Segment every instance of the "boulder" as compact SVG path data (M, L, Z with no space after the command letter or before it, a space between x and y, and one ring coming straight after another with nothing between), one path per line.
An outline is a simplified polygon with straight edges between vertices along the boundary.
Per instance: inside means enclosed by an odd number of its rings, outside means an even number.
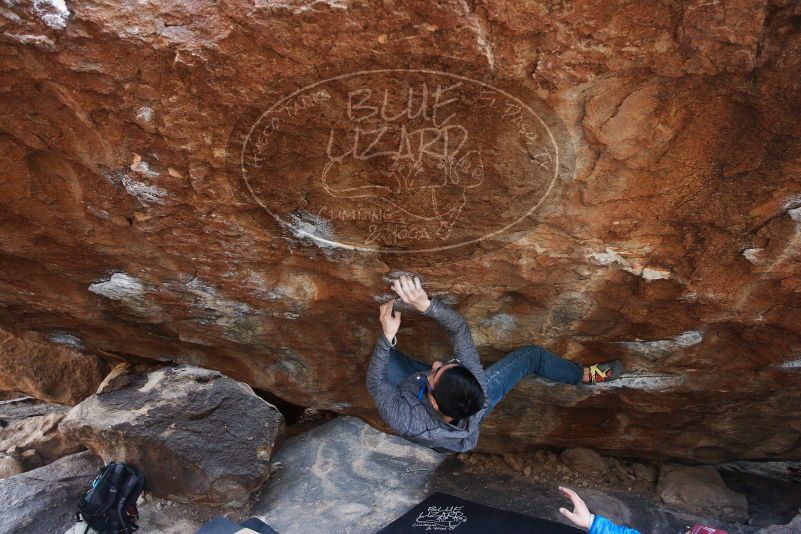
M69 410L66 406L41 402L31 398L0 402L0 451L4 451L21 460L26 470L33 469L62 457L82 451L86 448L76 441L69 440L59 431L58 426Z
M250 387L216 372L189 366L165 367L147 374L130 375L116 381L118 388L110 388L87 399L72 409L59 426L62 432L69 438L80 442L106 461L122 461L138 467L146 477L146 490L156 496L183 502L226 507L240 507L246 502L251 494L269 478L271 452L286 430L282 415L275 407L256 396Z
M605 473L609 472L609 466L600 454L592 449L580 447L566 449L561 453L560 458L565 464L575 471L586 473Z
M35 333L26 333L18 336L0 329L0 389L24 393L45 401L70 405L74 405L94 393L108 370L104 361L95 355L81 352L68 346L48 342Z
M730 489L725 485L720 475L713 467L707 466L694 467L670 465L662 465L656 490L660 497L664 502L693 512L736 521L744 521L748 519L748 504L745 496Z
M386 434L355 418L340 417L288 440L275 457L277 470L251 512L282 534L323 533L371 534L378 531L426 497L428 493L427 483L447 456L399 437Z
M91 486L92 482L103 462L89 452L83 452L62 458L46 466L8 478L0 480L0 532L7 534L51 534L64 532L75 523L75 514L79 500Z

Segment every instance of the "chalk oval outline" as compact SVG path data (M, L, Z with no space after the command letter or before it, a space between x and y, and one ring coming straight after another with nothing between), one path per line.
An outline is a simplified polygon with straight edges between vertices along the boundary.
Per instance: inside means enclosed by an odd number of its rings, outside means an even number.
M347 250L385 254L417 254L450 250L479 243L484 240L503 233L524 220L540 207L554 187L559 175L560 165L559 145L554 138L552 130L534 110L515 96L504 90L487 83L457 74L428 69L377 69L357 71L327 78L301 88L282 98L261 114L245 136L240 155L240 168L243 180L252 197L261 207L281 224L293 232L329 246ZM431 248L407 250L372 248L349 244L327 239L307 232L302 228L287 222L265 205L251 187L245 166L245 153L253 131L264 118L284 103L301 94L327 83L359 76L385 73L419 73L443 76L472 83L499 93L518 104L536 118L548 134L555 156L554 175L545 192L537 203L518 219L495 231L467 241Z

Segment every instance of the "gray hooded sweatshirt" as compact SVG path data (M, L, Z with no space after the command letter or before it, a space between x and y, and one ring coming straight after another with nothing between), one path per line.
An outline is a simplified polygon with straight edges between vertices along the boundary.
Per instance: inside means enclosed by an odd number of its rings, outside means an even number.
M479 438L479 424L486 410L489 399L485 374L468 326L462 316L434 296L424 314L434 319L448 332L454 351L454 356L477 378L485 397L485 403L479 412L454 424L446 423L431 404L426 394L418 400L421 383L419 377L426 378L426 372L414 373L397 386L393 385L387 380L387 371L392 344L381 332L367 372L367 387L383 420L399 435L427 447L463 452L474 448Z

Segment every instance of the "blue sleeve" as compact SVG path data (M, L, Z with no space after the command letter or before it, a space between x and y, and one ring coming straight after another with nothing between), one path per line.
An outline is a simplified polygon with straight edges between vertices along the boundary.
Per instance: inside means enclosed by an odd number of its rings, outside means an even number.
M641 534L639 531L618 525L607 519L599 515L595 515L594 519L590 528L588 534Z

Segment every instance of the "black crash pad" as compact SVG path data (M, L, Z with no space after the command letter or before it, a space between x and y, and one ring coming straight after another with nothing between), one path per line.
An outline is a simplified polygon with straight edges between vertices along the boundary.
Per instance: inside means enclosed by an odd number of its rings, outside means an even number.
M382 530L377 534L418 534L426 532L444 532L461 534L585 534L582 530L569 526L513 512L506 511L466 500L443 493L434 493Z
M195 534L235 534L239 532L244 528L248 528L252 531L262 534L279 534L262 521L256 518L251 518L239 524L221 516L216 516L210 521L203 525Z

